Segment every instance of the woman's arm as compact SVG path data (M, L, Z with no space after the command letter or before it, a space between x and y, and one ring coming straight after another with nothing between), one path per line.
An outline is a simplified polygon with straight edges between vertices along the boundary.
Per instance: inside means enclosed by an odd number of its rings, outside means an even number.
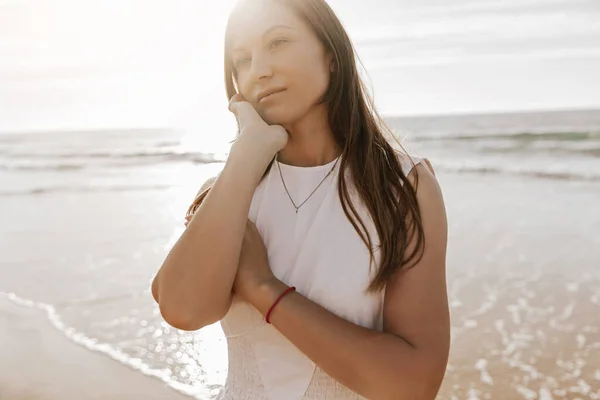
M422 165L418 165L413 169L418 171L419 177L417 196L421 209L425 240L424 254L420 262L410 269L399 271L387 285L384 308L384 332L379 332L356 325L341 318L296 292L286 295L276 307L271 315L271 323L300 350L328 374L352 390L372 400L434 400L444 377L449 352L450 326L445 275L447 228L445 209L441 191L433 174ZM264 283L251 292L248 300L264 315L276 299L288 286L275 279Z
M167 256L157 275L155 295L163 318L174 327L184 330L195 330L218 321L224 317L231 305L234 280L236 275L252 197L263 175L277 152L285 146L288 140L288 133L281 125L267 125L250 103L246 102L241 94L237 94L230 99L229 109L236 117L240 131L233 144L224 168L184 231Z
M162 316L170 325L183 330L195 330L218 321L226 314L231 304L232 288L237 269L238 260L251 202L254 191L259 182L263 172L255 166L244 165L243 161L230 156L222 172L209 193L194 215L186 229L169 253L154 280L152 286L153 295L159 305Z
M154 299L159 304L158 288L159 278L160 269L155 276L152 283L151 288L151 292ZM196 195L196 197L198 196L207 189L213 185L217 178L217 176L208 179L200 188ZM186 228L193 216L194 215L186 215L184 224Z

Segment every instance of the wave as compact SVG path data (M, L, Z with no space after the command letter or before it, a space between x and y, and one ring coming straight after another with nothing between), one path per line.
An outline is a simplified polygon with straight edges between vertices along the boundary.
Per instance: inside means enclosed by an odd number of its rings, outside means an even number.
M58 164L48 163L37 164L25 163L7 163L3 164L0 164L0 170L17 171L37 171L41 170L66 171L73 171L82 170L86 168L86 166L81 164L64 164L56 163Z
M499 174L549 179L556 180L600 182L600 171L596 172L591 170L584 173L573 171L563 171L536 169L521 169L499 166L477 165L462 165L458 163L447 163L438 161L432 159L436 170L455 173L494 174ZM0 196L38 196L56 193L79 193L112 192L149 191L171 189L178 187L177 185L166 185L117 185L95 186L61 186L37 187L18 190L0 190Z
M151 149L142 151L138 150L128 151L121 150L105 151L89 151L66 152L62 153L58 152L54 153L38 153L16 152L4 155L4 157L15 158L56 158L60 159L81 158L121 159L153 157L162 157L178 159L179 158L194 158L206 161L220 160L216 153L203 153L187 151Z
M530 132L507 134L457 134L440 137L434 135L426 136L408 136L408 142L419 143L426 148L444 148L447 152L452 153L451 149L460 149L472 153L473 158L480 158L487 153L521 153L531 157L540 156L544 157L551 154L566 155L577 157L600 158L600 132L570 132L536 133Z
M4 160L0 161L0 170L17 171L77 171L100 165L102 166L127 167L133 165L153 164L164 162L190 162L196 164L204 164L225 162L222 156L211 153L146 151L141 152L120 153L102 152L80 154L68 153L58 154L14 153L3 156ZM65 159L72 159L72 162L64 162Z
M500 174L521 176L559 180L580 181L600 181L600 173L591 171L585 174L569 171L555 171L533 170L512 169L490 166L457 166L445 165L442 163L435 163L434 165L435 169L449 172L466 173L491 174Z
M166 189L170 189L176 187L176 185L108 185L104 186L56 186L29 188L20 190L6 191L0 190L0 196L11 196L34 195L40 195L56 193L81 193L104 192L117 192L140 191L149 191Z
M77 151L69 152L47 152L42 153L30 152L12 152L7 154L3 154L3 157L21 159L19 158L36 159L42 158L71 159L78 159L82 158L89 159L123 159L153 157L160 157L177 159L181 158L186 159L191 158L208 162L221 160L221 156L215 153L209 153L174 149L168 150L160 149L155 149L141 150L137 149L127 150L107 150L99 151L78 149Z
M462 140L474 140L486 138L525 140L546 140L583 141L588 140L595 141L600 139L600 110L564 110L560 111L535 111L500 113L474 114L456 114L421 116L398 116L390 115L385 118L386 122L401 136L409 136L417 140L449 139Z
M25 152L6 154L0 159L0 170L29 172L45 171L68 172L79 171L97 166L128 167L133 165L156 164L167 162L188 162L198 164L218 163L226 161L226 155L220 154L189 151L166 151L158 149L140 151L92 151L72 153L68 152L49 154L29 153ZM409 132L403 139L416 143L424 142L451 143L470 145L478 145L482 143L487 146L475 150L506 152L525 150L538 153L551 152L564 152L580 154L593 157L600 157L600 130L583 132L570 131L556 132L522 132L509 129L503 132L493 131L488 132L466 133L447 131L419 133L413 134Z
M458 132L447 132L442 135L429 134L421 135L415 135L415 140L419 141L446 140L461 141L494 140L531 141L551 141L578 142L587 141L600 143L600 131L578 132L571 131L557 132L522 132L508 130L504 132L499 132L495 131L491 133L482 132L475 134L466 134Z
M194 395L192 389L183 385L177 385L173 383L168 374L161 370L153 369L139 359L131 357L107 343L102 343L95 339L66 325L57 311L55 306L46 303L38 302L28 299L20 297L14 293L10 293L0 292L0 299L4 299L18 306L38 310L44 313L51 326L62 334L73 343L95 352L101 353L108 356L117 362L138 371L146 376L161 380L170 387L185 395Z

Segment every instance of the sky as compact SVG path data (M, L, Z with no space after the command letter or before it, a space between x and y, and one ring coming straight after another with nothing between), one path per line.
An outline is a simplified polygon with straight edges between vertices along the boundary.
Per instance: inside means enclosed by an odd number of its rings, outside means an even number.
M227 111L222 72L222 40L227 16L234 0L0 0L0 132L93 128L172 126L195 131L199 136L209 137L224 124L235 124ZM600 0L381 0L329 0L330 4L347 28L368 74L364 75L375 96L376 105L384 115L419 115L553 109L600 108Z

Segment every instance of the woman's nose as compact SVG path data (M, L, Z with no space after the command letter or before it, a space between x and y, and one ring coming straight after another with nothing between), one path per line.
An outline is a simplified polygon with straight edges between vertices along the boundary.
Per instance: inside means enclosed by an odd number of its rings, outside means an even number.
M252 58L251 67L251 78L257 81L271 76L273 73L271 62L268 56L263 56L259 55Z

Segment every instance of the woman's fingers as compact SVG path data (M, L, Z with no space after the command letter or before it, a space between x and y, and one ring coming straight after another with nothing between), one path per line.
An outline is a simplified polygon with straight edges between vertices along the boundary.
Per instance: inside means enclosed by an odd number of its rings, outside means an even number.
M232 113L236 114L234 110L238 103L243 100L243 96L239 93L237 93L230 99L229 104L229 109Z
M259 123L265 124L264 120L260 116L254 107L250 103L246 101L240 93L238 93L232 97L229 103L229 109L236 117L241 128L252 124Z

